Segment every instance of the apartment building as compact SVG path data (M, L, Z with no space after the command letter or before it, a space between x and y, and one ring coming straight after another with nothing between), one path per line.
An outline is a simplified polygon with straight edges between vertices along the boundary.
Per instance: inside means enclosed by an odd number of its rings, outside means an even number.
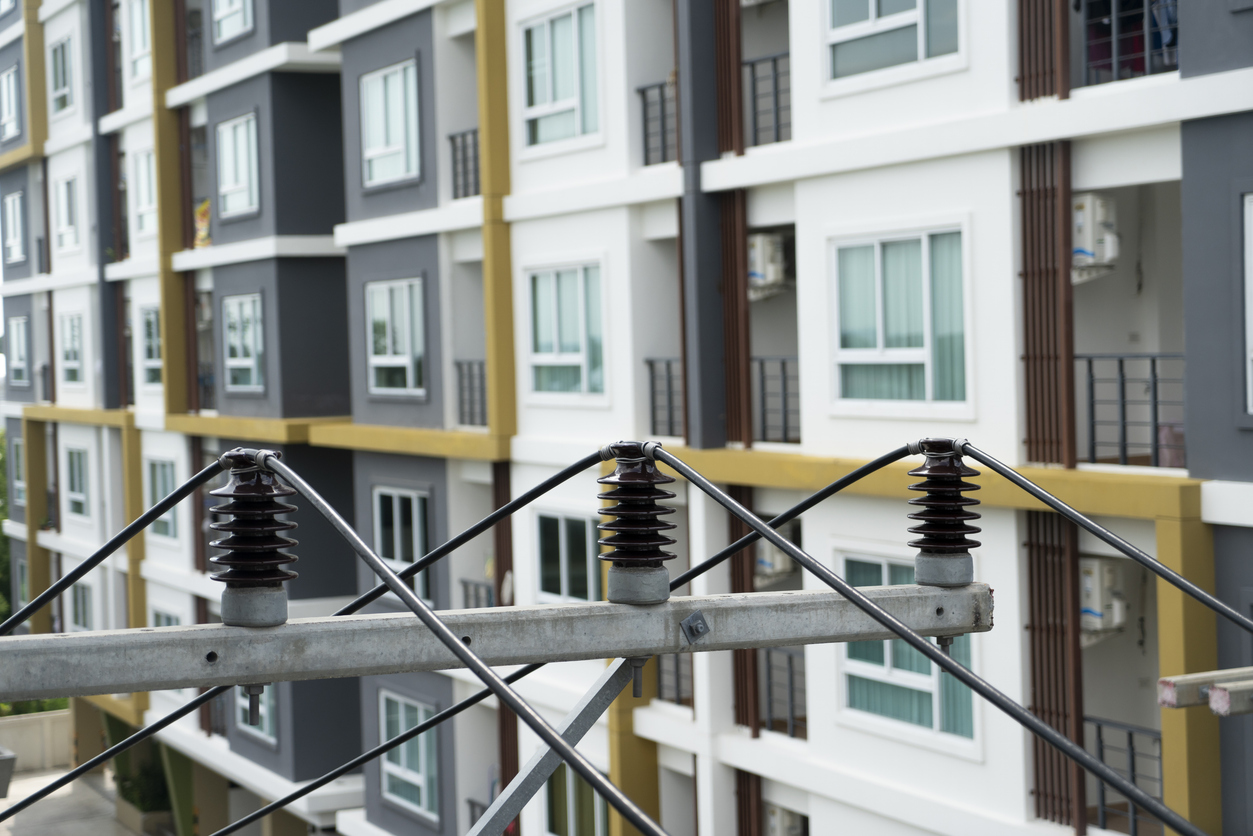
M967 0L317 0L26 2L0 8L0 193L8 370L4 402L14 504L10 520L16 599L27 599L221 451L239 445L278 448L397 569L588 452L619 438L657 437L765 518L908 439L965 436L1192 579L1245 608L1242 434L1250 408L1244 283L1249 275L1253 8L1241 0L980 4ZM620 697L580 748L675 835L1127 831L1128 806L894 641L659 658L643 700ZM1253 663L1243 641L1181 595L988 474L981 478L976 576L998 590L997 629L953 644L955 656L1210 832L1247 831L1247 721L1155 707L1157 676ZM207 833L478 690L458 671L268 686L260 726L248 725L239 694L158 734L180 834ZM251 832L464 833L539 742L491 699L391 755L312 794ZM429 570L414 585L437 609L600 599L598 472L586 472ZM209 579L214 499L204 491L85 579L32 629L65 630L213 622L223 586ZM785 533L857 585L912 583L907 464L900 464L814 508ZM374 583L323 523L302 506L291 615L325 615ZM519 818L521 832L602 836L624 828L576 775L560 768ZM165 691L76 702L78 754L163 715L190 695ZM716 504L675 484L675 574L745 533ZM771 548L758 547L692 583L694 594L810 588L814 584ZM557 722L604 669L598 662L547 666L517 689Z

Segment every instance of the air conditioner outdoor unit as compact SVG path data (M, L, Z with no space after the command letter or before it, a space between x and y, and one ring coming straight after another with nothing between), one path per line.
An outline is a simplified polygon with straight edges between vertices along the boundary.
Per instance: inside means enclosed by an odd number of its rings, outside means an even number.
M756 233L748 235L748 293L750 301L757 301L776 294L784 288L787 279L784 246L784 236L780 233Z
M1124 576L1124 563L1120 558L1080 557L1079 562L1080 644L1086 648L1122 630L1127 621L1127 607Z
M1077 284L1094 279L1112 272L1119 255L1119 236L1117 232L1115 202L1094 193L1083 193L1072 196L1072 282Z

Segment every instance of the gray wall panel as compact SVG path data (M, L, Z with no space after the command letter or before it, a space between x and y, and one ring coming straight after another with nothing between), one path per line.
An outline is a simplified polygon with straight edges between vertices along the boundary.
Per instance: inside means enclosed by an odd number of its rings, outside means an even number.
M293 713L291 709L293 686L297 683L279 682L266 687L276 689L277 716L274 741L265 740L250 730L241 726L238 708L238 692L231 692L227 698L227 737L231 751L244 757L289 780L293 780L295 760L294 753L294 742Z
M14 501L12 487L16 478L15 461L12 455L13 441L22 439L22 420L17 418L6 418L5 423L5 428L7 449L6 453L8 488L8 518L14 522L24 524L26 520L26 507L25 503L20 504ZM20 541L10 540L11 547L16 545ZM10 599L11 603L16 600L16 593ZM16 579L16 572L11 573Z
M1248 836L1253 833L1253 793L1247 791L1253 778L1253 714L1220 719L1220 743L1223 790L1223 833L1231 835ZM1253 529L1222 526L1213 526L1215 554L1215 583L1225 600L1247 615L1253 615L1253 563L1247 557L1253 550ZM1224 619L1218 618L1218 660L1220 668L1253 666L1253 637Z
M212 201L211 236L214 244L221 244L276 234L274 174L275 135L272 115L270 74L265 74L247 80L206 97L209 192ZM258 208L255 212L224 218L220 216L218 170L217 125L251 112L257 113L258 176L259 180Z
M17 77L18 100L17 105L19 133L8 139L0 141L0 153L7 152L23 145L28 140L27 123L29 115L25 99L25 68L23 64L23 54L24 40L20 38L0 49L0 73L14 66L18 66ZM0 28L17 22L21 15L15 18L11 12L0 17ZM10 24L3 23L6 19L10 19Z
M227 724L227 736L231 751L245 757L290 781L312 780L361 752L360 727L351 722L328 722L328 712L333 711L335 716L354 717L359 715L360 688L357 678L276 683L266 687L277 689L277 729L274 743L264 740L240 725L233 693L230 704L231 710Z
M444 368L441 343L438 245L436 236L424 236L350 248L348 258L348 332L352 387L352 412L355 423L440 428L444 426L443 382ZM365 286L368 282L405 278L423 278L425 325L426 390L424 395L370 394L369 387L365 301Z
M438 755L439 818L438 823L382 798L379 759L374 760L365 767L366 785L365 809L368 821L392 833L438 834L442 836L452 836L456 831L455 743L453 722L446 722L437 727ZM452 680L438 673L414 673L361 678L361 704L362 742L364 747L371 748L381 742L379 714L381 689L429 706L438 712L452 704Z
M334 225L344 221L343 168L339 78L337 74L275 73L271 76L272 129L275 133L275 147L282 151L272 158L275 187L275 232L281 235L315 234L330 235Z
M1179 55L1180 74L1184 77L1200 75L1253 66L1253 6L1246 2L1239 3L1235 0L1190 0L1178 4L1179 32L1180 36ZM1238 5L1244 5L1243 11L1232 11Z
M213 292L215 339L215 381L218 410L223 415L282 418L282 384L281 367L277 360L280 356L279 318L277 314L281 300L278 292L277 259L213 267ZM235 392L226 390L223 298L248 293L261 293L264 343L263 372L264 392Z
M34 273L36 255L34 250L35 240L31 215L32 199L28 166L20 166L0 175L0 199L19 190L23 193L22 202L24 241L24 257L19 261L4 264L4 278L6 282L31 277ZM0 145L0 149L8 150L4 145ZM0 251L0 258L5 257Z
M278 301L277 314L280 348L282 412L287 416L349 415L351 411L349 391L349 356L346 350L347 332L347 314L343 302L345 291L344 258L290 258L277 260L278 276Z
M293 42L306 41L308 30L332 21L338 17L338 0L269 0L268 8L270 43Z
M15 385L7 374L5 378L5 400L29 403L35 402L37 391L40 387L38 382L39 370L35 365L33 338L35 325L32 312L33 298L30 294L21 296L11 296L4 299L3 310L5 319L4 326L6 330L3 347L6 357L10 350L9 341L11 337L8 331L8 319L26 315L28 323L27 329L26 350L29 382L25 385Z
M436 173L438 143L445 141L435 120L431 12L427 10L344 43L341 47L344 125L344 140L347 216L350 221L434 207L438 201ZM417 61L419 115L420 175L416 178L365 189L361 161L360 79L363 75L416 57Z

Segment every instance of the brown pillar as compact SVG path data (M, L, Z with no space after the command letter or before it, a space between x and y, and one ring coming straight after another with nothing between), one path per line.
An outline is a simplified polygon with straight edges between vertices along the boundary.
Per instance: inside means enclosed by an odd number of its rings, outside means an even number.
M760 719L758 653L756 649L739 649L732 651L735 723L749 727L753 737L758 737L760 732ZM731 556L731 592L736 593L754 592L754 552L751 546ZM753 489L747 486L732 485L728 487L729 495L743 506L751 509L753 505ZM735 542L751 531L746 524L733 515L729 515L729 542Z
M513 563L511 518L507 517L493 527L494 561L494 593L497 606L511 606L513 602ZM499 786L503 789L517 775L519 768L518 737L518 723L516 714L502 703L497 710L498 724L498 750L500 773ZM492 503L494 510L502 507L511 500L510 461L492 463ZM515 819L515 823L520 829L520 823Z

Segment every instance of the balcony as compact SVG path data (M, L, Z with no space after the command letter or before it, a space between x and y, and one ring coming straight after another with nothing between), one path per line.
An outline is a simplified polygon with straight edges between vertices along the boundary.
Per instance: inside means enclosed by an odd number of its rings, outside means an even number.
M472 580L462 578L461 582L464 609L488 608L494 606L494 593L493 584L489 581Z
M693 707L693 679L691 654L666 654L658 656L658 699L689 707Z
M1082 23L1084 35L1084 84L1090 85L1178 70L1178 37L1177 0L1082 0Z
M684 433L684 414L683 400L684 392L682 362L677 359L646 359L650 381L649 396L650 435L654 435L683 437Z
M458 398L458 423L462 425L475 426L487 426L486 399L486 361L481 360L455 361Z
M788 53L784 52L742 62L745 127L745 145L754 146L791 140L790 109L790 61Z
M758 667L762 691L762 728L785 734L791 738L807 739L807 724L804 647L778 647L759 650Z
M798 357L754 357L750 359L753 436L755 441L800 443L800 414ZM649 432L653 435L683 436L683 398L684 392L682 362L676 358L654 358L645 360L649 370Z
M1161 735L1160 731L1093 717L1085 717L1085 732L1095 749L1094 754L1104 763L1157 799L1162 799L1162 760ZM1104 830L1148 836L1161 836L1164 827L1157 819L1140 810L1127 799L1098 781L1095 807L1089 807L1088 820Z
M1184 355L1175 353L1140 353L1136 354L1076 354L1076 380L1083 393L1077 411L1079 452L1089 462L1175 467L1186 467L1184 428Z
M677 148L675 82L671 80L638 88L643 116L643 149L645 166L677 160Z
M453 199L462 199L480 194L478 129L475 128L451 134L448 138L450 143L452 164L452 185Z

